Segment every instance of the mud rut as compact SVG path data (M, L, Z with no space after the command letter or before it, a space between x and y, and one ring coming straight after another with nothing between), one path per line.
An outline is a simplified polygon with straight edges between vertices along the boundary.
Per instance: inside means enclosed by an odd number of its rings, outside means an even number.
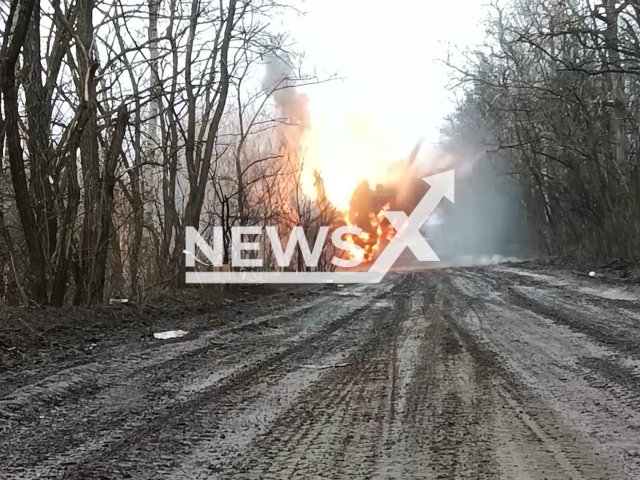
M638 302L587 295L579 284L523 275L504 268L390 276L381 285L349 287L311 299L308 303L179 342L114 357L98 364L81 365L15 390L0 398L0 474L1 478L173 478L419 478L520 479L640 478L640 319ZM339 367L320 369L310 367L347 363Z

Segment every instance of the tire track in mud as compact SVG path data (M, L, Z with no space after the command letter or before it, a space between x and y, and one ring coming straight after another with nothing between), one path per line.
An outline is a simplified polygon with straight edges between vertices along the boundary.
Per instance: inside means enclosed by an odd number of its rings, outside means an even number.
M615 384L634 393L635 404L640 411L640 377L636 371L618 363L608 359L597 357L585 357L580 358L580 364L591 371L593 375L587 378L597 388L605 388L610 384Z
M508 272L485 270L481 274L477 272L465 271L454 280L465 294L473 296L473 302L489 303L499 305L514 305L547 318L576 332L586 335L602 346L616 349L640 360L640 317L636 311L640 309L640 302L624 300L607 299L579 292L566 280L562 285L552 285ZM474 286L464 284L470 280Z
M419 362L423 344L428 327L423 311L426 296L420 291L406 301L406 316L398 321L396 336L391 347L391 353L393 361L390 370L390 382L388 422L384 425L382 441L383 449L376 465L375 478L401 478L403 473L403 459L407 453L407 434L404 423L407 415L409 394L416 380L415 375L416 366Z
M223 478L308 478L332 478L348 476L359 478L370 478L375 470L383 445L384 428L389 418L389 400L392 383L390 376L393 359L393 338L397 333L397 326L406 314L406 294L399 293L393 297L393 310L385 306L386 315L377 316L372 329L373 335L361 350L351 357L349 367L332 371L306 392L297 403L280 416L271 429L253 445L242 465L230 466L224 471Z
M614 285L596 280L588 281L570 276L563 278L556 276L533 274L529 272L500 268L485 268L480 270L475 268L457 270L454 280L461 276L491 285L494 289L504 292L509 287L533 291L538 290L553 297L558 297L568 306L577 306L584 305L589 307L613 309L617 312L627 310L636 314L640 311L640 292L636 289L627 290Z
M491 444L485 426L490 423L492 405L485 392L489 386L475 378L477 365L474 365L451 325L451 319L446 315L451 307L450 302L442 293L448 286L448 280L431 275L423 277L424 287L427 293L422 313L424 317L426 329L407 403L409 407L403 419L403 429L409 432L408 440L404 445L409 451L407 457L410 467L404 469L403 475L419 478L496 478L497 469Z
M640 357L640 332L629 327L623 328L618 319L619 315L614 314L615 310L610 311L608 320L603 318L594 319L594 313L585 311L581 312L572 308L562 308L549 303L545 303L512 288L509 288L507 302L511 304L536 313L568 327L576 332L585 334L601 345L614 348L631 355Z
M336 292L322 286L318 289L307 289L303 299L300 292L290 292L272 297L264 297L260 300L239 298L239 302L225 302L221 305L214 304L209 307L213 312L201 307L189 316L176 315L173 311L166 312L151 305L146 305L145 309L155 311L159 321L158 330L164 330L176 326L180 326L192 332L188 338L169 340L156 340L151 338L153 320L144 321L131 331L116 329L112 335L96 332L96 341L100 344L100 348L90 350L88 356L77 356L79 350L86 350L83 345L72 343L66 346L76 353L70 356L60 352L52 352L50 348L44 348L41 355L49 360L45 363L41 362L0 372L0 399L21 392L25 394L34 386L42 387L54 380L56 375L65 374L57 378L64 380L68 377L81 375L83 370L87 368L86 376L87 382L91 380L92 369L100 373L100 368L113 364L113 359L124 359L134 354L139 355L143 360L149 357L161 347L177 343L188 343L197 337L235 328L251 328L251 324L269 321L282 316L283 311L291 313L302 313ZM135 317L140 307L127 307L113 313L115 315L126 315L130 312ZM44 389L40 388L33 398L37 398ZM259 318L252 314L259 310ZM90 341L87 337L80 342ZM208 329L199 334L202 328Z
M270 448L279 442L287 442L287 431L293 428L287 418L297 422L294 431L296 445L305 445L305 424L299 420L312 418L316 429L323 430L314 407L321 393L327 391L323 386L327 378L351 377L349 383L353 385L356 375L351 375L362 363L361 358L372 349L371 345L379 342L377 324L393 314L390 305L374 303L371 308L363 311L361 315L343 329L318 350L319 359L304 357L305 362L323 363L348 362L347 366L320 372L301 368L300 363L303 357L293 362L290 373L283 377L276 373L277 382L265 391L261 384L250 386L255 393L255 401L246 402L244 398L235 398L228 406L229 410L219 414L224 424L224 419L239 417L233 424L243 426L242 432L234 431L230 439L227 433L224 442L215 441L206 446L199 446L189 457L199 457L205 463L209 463L211 472L206 472L202 467L193 469L193 461L181 462L180 473L172 472L169 476L173 478L209 478L213 477L231 478L253 478L257 470L262 470L259 462L269 454L264 448L264 442ZM337 396L344 400L348 395L349 388L330 388L333 398ZM231 457L220 451L221 443L237 450ZM286 427L281 436L276 433L278 426ZM289 468L286 462L280 461L276 464ZM329 414L331 401L323 411ZM256 478L263 478L263 472ZM278 474L275 478L283 478Z
M66 385L75 385L59 396L56 388L52 393L43 387L45 394L23 407L32 397L19 397L19 401L10 405L16 409L12 416L16 425L4 434L7 442L25 440L34 429L43 429L46 433L38 438L30 448L32 455L40 455L62 453L64 449L80 447L84 434L95 438L101 432L108 434L120 424L126 424L127 417L143 415L150 409L146 405L149 401L178 402L192 394L210 387L236 371L282 350L282 346L273 345L259 335L253 335L248 343L236 336L224 337L222 333L239 331L242 326L225 329L217 335L209 334L191 341L193 345L186 342L159 347L148 361L138 361L138 355L115 361L116 367L106 373L97 372L93 384L88 378L79 385L73 379L66 381ZM273 322L276 316L262 318L260 323ZM188 385L183 385L187 373L194 376ZM282 322L289 320L289 315L282 315L277 317ZM223 338L227 344L210 340ZM256 355L256 349L262 350L262 355ZM82 370L83 381L88 370ZM99 441L95 447L103 445Z
M156 367L181 358L188 359L191 355L205 354L225 346L222 342L214 340L223 336L256 328L280 324L288 320L294 315L298 315L319 305L331 297L322 297L300 306L296 306L283 313L266 315L231 326L224 326L201 334L194 338L186 338L169 343L156 343L137 352L125 354L124 358L116 356L103 362L92 362L64 369L34 383L17 388L0 396L0 412L18 408L40 402L46 406L53 399L64 400L65 395L71 398L77 397L83 393L83 389L89 389L94 392L110 384L114 378L122 378L133 372Z
M190 351L144 368L132 367L122 386L113 381L94 395L87 390L79 400L66 399L48 414L61 416L54 420L30 418L22 433L34 426L43 439L43 448L12 433L17 449L0 458L0 466L9 478L96 478L177 479L242 478L336 478L597 479L634 478L640 467L630 442L640 439L640 415L631 400L638 399L637 384L621 377L634 369L614 368L603 347L552 319L515 304L513 279L482 271L447 274L438 271L395 277L386 285L340 293L286 318L255 319L256 325L235 326L206 340L222 341L226 347ZM343 363L348 365L324 369L306 368L310 365ZM128 404L113 403L117 394L127 395Z
M139 462L145 451L150 455L158 445L153 438L162 437L164 442L165 433L176 427L183 435L168 435L166 446L178 446L183 438L184 447L191 443L184 435L188 425L198 429L198 425L189 415L218 397L224 396L248 383L258 375L275 371L282 375L282 365L300 355L309 356L315 352L315 343L322 343L334 333L360 317L369 307L373 300L394 285L388 283L369 290L368 294L355 296L337 306L329 302L322 306L322 315L317 314L306 320L288 322L284 327L286 335L276 341L269 351L264 347L275 341L269 334L261 343L251 345L256 351L253 357L249 356L246 365L236 358L227 357L234 366L223 372L217 372L214 364L213 375L219 377L203 388L195 391L188 389L178 402L171 398L150 396L137 410L128 411L110 423L105 420L105 435L99 436L94 424L87 429L86 438L75 435L70 451L65 451L69 444L57 455L48 455L49 461L44 463L41 458L38 466L18 458L9 464L16 477L20 474L27 478L34 473L50 475L53 479L62 474L61 463L67 463L66 475L70 478L82 478L93 477L94 468L104 463L106 472L111 472L108 476L114 476L109 460L116 454L125 466L120 470L124 478L127 463ZM32 445L28 458L36 458L43 454L38 450L34 456L32 449L38 445ZM139 449L132 459L126 460L130 448ZM69 439L53 433L53 439L64 442ZM48 445L43 451L51 453ZM50 469L44 468L48 462ZM79 421L88 420L81 417Z
M499 460L496 464L498 470L485 478L496 478L498 472L502 472L501 478L511 478L514 473L506 474L514 465L518 473L535 478L556 479L610 478L601 469L595 468L596 472L581 473L582 465L589 467L591 454L596 456L589 446L575 438L574 433L567 429L557 417L503 365L498 354L477 343L477 339L457 323L453 323L453 329L469 355L477 365L481 365L480 375L484 377L486 389L484 393L494 404L491 414L493 425L492 440L494 453ZM510 448L510 455L498 454Z
M516 301L511 293L516 287L509 279L500 284L492 271L489 282L478 278L480 292L490 288L499 292L498 296L492 295L472 301L459 296L463 309L468 309L468 315L457 315L458 334L467 339L470 351L492 363L499 379L496 389L511 408L520 425L524 423L535 441L539 442L552 457L538 456L536 463L543 465L551 478L636 478L640 467L630 447L640 441L636 429L640 420L637 414L637 395L617 388L604 390L591 388L593 373L583 366L583 357L593 355L609 357L612 353L600 345L596 338L575 333L547 311L543 312ZM469 285L459 284L454 277L454 285L469 293ZM576 305L570 304L566 308L572 312ZM499 450L501 454L510 449L503 446ZM565 471L564 476L558 476L558 471ZM535 444L528 440L528 448Z

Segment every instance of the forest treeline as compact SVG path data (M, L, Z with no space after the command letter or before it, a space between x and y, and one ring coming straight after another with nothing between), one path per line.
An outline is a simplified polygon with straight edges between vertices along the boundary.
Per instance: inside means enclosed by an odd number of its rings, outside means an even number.
M272 0L161 0L113 2L96 0L4 0L0 9L2 16L0 154L0 302L10 304L88 305L105 301L109 297L143 298L148 292L179 283L184 276L184 230L193 225L206 236L212 225L223 225L226 257L232 225L275 224L284 230L296 224L309 228L330 222L335 212L324 196L318 177L313 201L301 193L300 135L308 125L305 98L294 86L320 81L314 76L300 74L300 57L275 21L291 8Z
M487 151L486 161L493 161L500 173L513 176L520 185L528 224L541 254L604 262L620 259L635 263L640 252L640 10L639 0L516 0L508 2L494 2L484 24L486 40L481 47L463 53L463 60L449 61L453 74L453 87L459 95L459 107L444 130L451 144L459 150Z
M190 225L205 233L215 226L223 226L226 261L232 225L277 224L285 236L296 224L306 227L312 239L318 226L335 224L341 216L324 196L321 177L314 177L316 192L311 199L303 193L301 136L309 124L306 99L295 87L326 80L302 73L301 58L278 20L291 6L272 0L160 0L112 2L96 0L3 0L0 6L0 277L0 303L8 304L90 305L114 297L140 299L159 289L179 285L184 273L184 230ZM485 44L450 62L459 106L445 127L446 149L482 157L519 183L526 220L541 253L602 261L620 258L636 262L639 252L640 160L640 0L516 0L491 4L485 23ZM298 257L295 268L305 268Z

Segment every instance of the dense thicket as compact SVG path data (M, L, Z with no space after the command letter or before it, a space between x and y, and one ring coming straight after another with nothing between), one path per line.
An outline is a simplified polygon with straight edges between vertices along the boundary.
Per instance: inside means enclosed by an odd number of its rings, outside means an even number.
M637 261L640 250L640 66L640 1L538 0L518 0L494 4L486 24L486 42L484 46L465 54L465 62L452 62L456 88L462 93L460 105L445 132L456 145L482 145L492 159L509 162L508 171L520 180L529 223L537 228L540 247L546 253L605 261L617 258Z

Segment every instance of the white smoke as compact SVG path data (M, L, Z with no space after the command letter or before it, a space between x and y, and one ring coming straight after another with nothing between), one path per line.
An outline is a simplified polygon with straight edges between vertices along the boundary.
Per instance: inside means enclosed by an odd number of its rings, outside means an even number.
M294 72L292 64L289 58L285 56L279 56L271 55L266 58L265 73L262 83L262 87L265 93L271 96L275 102L279 114L288 126L298 126L301 130L305 130L309 128L309 120L308 99L307 95L298 92L296 86L298 79Z

